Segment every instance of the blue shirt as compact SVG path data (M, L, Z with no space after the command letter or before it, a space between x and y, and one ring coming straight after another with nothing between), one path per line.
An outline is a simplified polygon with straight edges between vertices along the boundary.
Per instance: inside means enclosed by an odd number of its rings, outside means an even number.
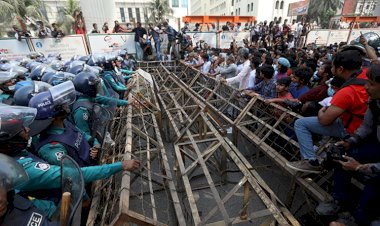
M290 84L289 91L292 95L293 97L297 99L298 98L305 93L309 91L310 88L307 86L306 85L302 87L299 90L297 86L299 84L295 83L291 82L293 83Z

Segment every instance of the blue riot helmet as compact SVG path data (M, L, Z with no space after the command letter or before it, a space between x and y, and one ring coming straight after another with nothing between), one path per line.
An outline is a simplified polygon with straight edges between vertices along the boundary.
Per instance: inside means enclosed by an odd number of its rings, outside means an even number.
M126 54L127 56L128 54L127 50L123 49L124 50L120 50L118 53L118 57L119 56L123 58L125 58Z
M84 56L81 56L77 58L79 59L77 60L82 61L86 63L90 58L90 56L88 55Z
M75 74L78 74L83 71L84 67L83 65L78 65L71 67L67 72L77 75Z
M48 66L44 64L43 64L36 66L33 70L32 68L30 75L29 73L29 78L33 80L41 80L41 79L45 72L48 72L52 70L54 71L53 69L49 70L48 71Z
M78 68L80 68L76 66L83 66L85 63L83 61L79 61L77 60L75 61L71 61L69 64L65 63L66 71L67 72L73 73L69 71L71 70L71 69L75 67Z
M69 113L69 109L68 105L72 104L75 101L76 97L75 87L71 81L67 81L56 86L50 87L47 91L39 93L30 99L29 106L37 109L37 114L34 122L30 126L30 135L33 136L38 134L47 128L51 123L55 117L61 116L65 116Z
M48 53L48 58L52 58L58 60L62 60L61 54L59 53L50 53L49 55Z
M13 93L15 89L15 84L17 76L18 75L14 72L0 72L0 89L4 92L6 92ZM6 86L6 83L10 83L11 81L11 84L7 84Z
M27 86L29 86L33 84L33 81L28 80L26 81L20 81L15 84L15 92L21 88Z
M64 68L64 62L59 60L55 60L51 62L50 67L55 70L60 71L62 71Z
M9 140L22 131L32 123L37 113L37 109L27 107L19 106L13 106L2 104L0 104L0 141ZM0 168L4 168L2 164L1 167Z
M66 81L72 81L75 76L76 75L66 72L59 72L55 74L46 82L53 86L55 86L62 83Z
M93 73L89 72L82 72L78 74L77 74L73 80L73 83L75 87L76 91L77 91L87 96L92 97L96 97L97 91L100 90L100 78Z
M15 188L25 182L29 179L27 174L22 165L18 163L15 159L12 158L7 155L3 154L0 153L0 165L2 166L0 169L0 189L5 189L6 192L14 190Z
M18 89L17 90L14 95L14 101L16 105L21 106L28 106L30 99L34 96L41 92L47 91L51 86L48 83L40 81L29 81L31 82L30 85L27 85L22 87Z
M49 83L49 80L54 76L60 73L61 72L55 71L57 72L51 72L43 73L45 74L41 77L41 81L44 82Z
M14 65L16 66L12 66L11 69L10 67L8 71L11 72L15 72L17 75L17 77L22 78L24 78L26 74L28 71L28 69L24 68L25 67Z
M36 67L40 65L42 65L42 63L40 62L32 61L26 64L26 68L30 71L31 71Z

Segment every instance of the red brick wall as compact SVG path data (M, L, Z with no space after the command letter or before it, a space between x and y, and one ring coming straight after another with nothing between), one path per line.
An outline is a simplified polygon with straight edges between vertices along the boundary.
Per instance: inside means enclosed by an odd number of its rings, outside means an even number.
M355 12L356 7L358 0L345 0L344 3L342 13L342 15L353 15Z

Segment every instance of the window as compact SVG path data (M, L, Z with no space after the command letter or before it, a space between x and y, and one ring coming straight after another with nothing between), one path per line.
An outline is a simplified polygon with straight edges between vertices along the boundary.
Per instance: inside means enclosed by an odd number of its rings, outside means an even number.
M238 9L235 10L235 15L238 15Z
M277 17L274 17L274 22L278 21L277 20Z
M284 1L282 1L281 0L280 9L283 9L284 3Z
M276 2L275 9L278 9L279 5L279 1L277 0Z
M126 22L125 17L124 8L120 8L120 14L121 20L122 22Z
M181 5L183 8L187 8L188 6L188 0L182 0Z
M128 14L130 23L131 22L133 21L133 17L132 8L128 8Z
M172 0L172 7L179 7L179 0Z
M251 3L251 11L253 11L253 3Z
M233 15L233 12L231 12L231 15Z
M238 10L238 15L240 15L240 7Z
M140 9L138 8L136 8L136 18L138 22L141 22L140 11Z
M250 4L247 5L248 13L250 10Z
M283 17L280 17L279 16L278 20L281 24L282 18Z
M234 6L234 0L232 0L231 5Z
M371 5L367 4L366 9L368 10L370 6Z

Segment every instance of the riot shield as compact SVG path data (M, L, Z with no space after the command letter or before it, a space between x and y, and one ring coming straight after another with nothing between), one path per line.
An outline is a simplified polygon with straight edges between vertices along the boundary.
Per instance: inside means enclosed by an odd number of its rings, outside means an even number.
M77 163L71 157L67 155L63 155L61 158L61 181L62 193L69 192L71 196L69 208L69 212L68 216L69 218L67 221L69 225L81 225L81 221L82 199L85 191L84 188L84 180L81 169Z
M112 119L113 117L113 113L111 112L113 108L113 106L109 106L97 104L94 104L93 108L94 118L94 122L91 124L93 125L92 132L93 133L92 137L96 137L102 144L105 137L109 123Z

